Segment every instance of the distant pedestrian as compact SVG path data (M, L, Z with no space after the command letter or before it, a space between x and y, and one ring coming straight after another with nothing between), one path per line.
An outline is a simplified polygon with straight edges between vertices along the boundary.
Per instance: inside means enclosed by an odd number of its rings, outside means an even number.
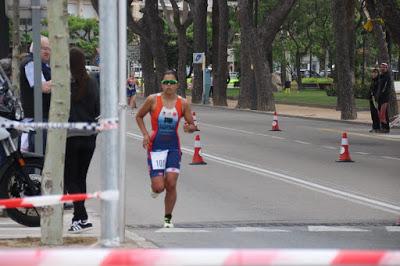
M24 122L30 122L34 120L34 73L33 50L33 42L30 47L30 52L22 61L20 67L20 86L22 106L24 111L25 117ZM40 51L41 65L42 98L43 121L47 123L49 116L51 93L51 72L50 65L51 49L49 41L47 37L41 35L41 47ZM34 151L34 133L30 131L29 135L24 133L21 138L21 149L24 150ZM44 131L43 138L43 150L45 150L46 142L46 131Z
M378 102L377 95L379 87L379 78L378 80L379 73L378 69L374 68L371 73L371 80L370 89L369 100L370 108L372 123L372 129L369 131L372 133L376 133L380 132L380 122L378 108Z
M176 185L180 171L181 153L178 131L179 122L183 116L186 121L184 127L184 131L188 133L193 133L196 129L190 109L189 103L183 98L177 95L177 90L179 86L177 75L175 71L166 71L161 82L162 92L148 96L146 100L139 110L136 116L137 123L143 135L143 147L148 151L148 160L149 172L151 180L151 196L155 198L166 189L165 200L164 198L165 206L164 227L169 228L174 227L171 221L173 212L177 197ZM144 123L144 118L149 112L151 116L152 128L151 134L148 132Z
M132 75L128 78L127 83L127 98L128 106L132 109L136 108L136 96L138 88L138 82L134 75Z
M390 131L388 111L389 103L390 90L391 84L391 79L390 75L388 71L388 64L386 63L381 63L380 66L380 74L378 80L379 80L378 85L378 100L379 116L381 127L380 133L389 133Z
M95 122L100 113L100 95L97 81L88 75L85 68L85 56L82 49L73 47L70 51L71 90L71 104L69 122L86 122L90 123ZM96 146L96 133L91 131L69 131L66 146L64 178L67 192L70 194L81 193L86 193L86 181L88 169ZM88 222L88 215L83 201L73 202L74 210L71 227L67 230L72 233L79 233L92 228L92 223Z

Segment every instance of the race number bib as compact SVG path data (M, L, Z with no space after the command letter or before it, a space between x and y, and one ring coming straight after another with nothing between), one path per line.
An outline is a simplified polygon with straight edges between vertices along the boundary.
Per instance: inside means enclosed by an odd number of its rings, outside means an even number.
M151 152L150 151L152 166L153 170L165 170L167 157L168 153L168 150L163 150L165 151Z

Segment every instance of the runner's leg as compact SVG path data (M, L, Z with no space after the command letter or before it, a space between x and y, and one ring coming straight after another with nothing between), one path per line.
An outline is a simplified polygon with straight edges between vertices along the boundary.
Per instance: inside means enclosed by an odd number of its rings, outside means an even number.
M179 174L177 173L171 172L167 172L166 175L165 180L165 184L166 194L164 202L165 202L165 214L172 214L177 198L177 192L176 187L177 181Z
M156 176L151 178L151 188L153 192L157 193L161 193L163 192L165 187L164 180L164 176Z

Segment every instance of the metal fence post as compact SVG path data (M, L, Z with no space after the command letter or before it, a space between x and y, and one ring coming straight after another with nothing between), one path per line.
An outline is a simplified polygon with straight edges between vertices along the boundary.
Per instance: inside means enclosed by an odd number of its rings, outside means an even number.
M119 55L119 104L120 108L119 117L119 164L119 202L119 237L121 242L125 242L125 193L126 187L125 183L126 169L126 113L127 108L126 85L126 72L127 63L126 65L127 51L127 5L126 0L118 0L118 12L119 24L118 28L119 32L118 38L119 47L118 51Z
M32 6L31 4L32 14L33 40L33 50L34 72L34 122L42 122L43 120L42 100L42 96L41 63L41 58L40 54L41 50L41 38L40 34L41 28L41 5L40 0L32 0ZM43 147L43 130L37 129L35 136L35 152L39 154L44 154Z
M102 118L114 118L118 116L118 28L117 22L118 14L117 6L118 2L111 0L99 0L100 27L100 85ZM114 130L103 132L102 141L102 181L102 190L118 190L118 131ZM119 246L118 227L119 224L118 201L102 201L101 220L101 245L108 247L112 247Z

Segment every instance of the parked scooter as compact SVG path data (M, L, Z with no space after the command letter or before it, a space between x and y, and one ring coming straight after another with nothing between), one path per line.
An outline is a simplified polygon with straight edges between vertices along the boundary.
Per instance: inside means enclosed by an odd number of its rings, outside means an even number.
M44 156L31 153L22 153L19 148L19 138L22 131L12 128L6 129L0 127L0 147L2 154L2 163L0 167L0 198L8 199L9 198L21 198L29 196L41 195L41 177L44 161ZM13 94L10 89L10 82L0 65L0 81L0 123L11 121L19 121L23 119L23 111L20 101ZM40 226L40 212L35 208L15 208L6 210L9 217L18 223L27 226L35 227Z

